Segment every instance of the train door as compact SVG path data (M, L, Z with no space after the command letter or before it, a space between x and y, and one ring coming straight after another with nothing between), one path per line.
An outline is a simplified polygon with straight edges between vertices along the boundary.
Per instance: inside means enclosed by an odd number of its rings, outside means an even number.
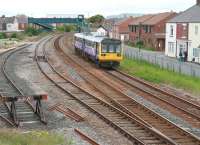
M100 47L99 43L96 43L96 56L100 55L99 54L99 47Z

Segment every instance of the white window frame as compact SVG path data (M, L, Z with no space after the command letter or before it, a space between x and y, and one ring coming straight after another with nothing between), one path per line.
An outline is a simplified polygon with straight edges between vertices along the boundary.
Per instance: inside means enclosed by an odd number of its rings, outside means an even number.
M169 53L174 53L174 48L175 50L174 44L176 43L172 42L168 42L168 47Z
M193 48L193 57L198 58L200 57L200 48ZM195 52L196 50L196 54Z
M199 29L198 25L195 25L195 35L198 35L199 33Z
M172 25L170 25L170 37L173 37L174 35L174 26Z

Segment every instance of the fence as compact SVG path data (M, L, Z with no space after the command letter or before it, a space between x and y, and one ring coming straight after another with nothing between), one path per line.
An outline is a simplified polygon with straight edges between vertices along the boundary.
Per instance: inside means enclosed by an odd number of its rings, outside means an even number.
M167 57L162 53L160 52L154 52L142 50L139 51L139 49L133 48L126 46L125 46L124 50L124 54L127 58L139 60L143 60L148 62L152 64L158 65L160 68L164 69L164 68L178 73L200 78L200 65L187 62L181 62L176 59Z

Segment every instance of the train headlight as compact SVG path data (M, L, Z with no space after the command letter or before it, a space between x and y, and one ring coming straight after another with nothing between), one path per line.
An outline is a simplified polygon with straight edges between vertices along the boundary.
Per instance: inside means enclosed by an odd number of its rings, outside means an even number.
M121 57L121 54L117 54L118 57Z
M101 54L101 56L106 56L106 54Z

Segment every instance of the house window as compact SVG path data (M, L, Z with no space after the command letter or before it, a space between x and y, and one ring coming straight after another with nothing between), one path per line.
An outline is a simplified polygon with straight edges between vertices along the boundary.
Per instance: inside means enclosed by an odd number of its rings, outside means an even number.
M147 33L151 33L151 26L146 26L148 25L144 26L143 27L143 28L146 34Z
M149 31L148 29L149 33L151 33L152 29L151 25L150 27L149 25Z
M148 34L148 26L143 26L143 28L146 34L147 32Z
M133 32L133 29L131 25L127 26L129 27L129 31L132 32Z
M135 32L136 34L138 27L136 26L132 26L133 28L132 27L132 32Z
M200 57L200 48L193 48L193 56L196 57Z
M172 24L170 27L170 36L173 37L174 33L174 29Z
M199 28L196 24L195 29L195 35L198 35L199 31Z
M187 28L187 24L182 24L184 32Z
M169 53L174 53L174 42L169 42L168 45L168 49Z

